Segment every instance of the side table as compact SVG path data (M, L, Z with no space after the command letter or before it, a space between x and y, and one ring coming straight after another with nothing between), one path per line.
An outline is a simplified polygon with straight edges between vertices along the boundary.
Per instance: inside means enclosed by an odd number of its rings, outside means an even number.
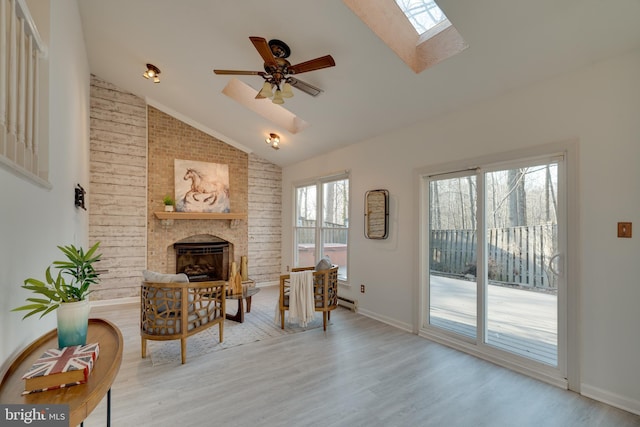
M257 294L260 290L260 288L254 287L243 286L243 294L232 294L226 295L226 299L234 299L238 301L238 307L237 311L235 315L226 314L226 319L242 323L244 322L244 313L245 313L243 301L244 299L246 302L246 313L250 313L251 309L251 300L253 295Z
M22 376L32 365L43 352L51 348L57 348L57 329L52 330L34 341L19 354L1 374L0 393L0 402L7 404L64 404L69 405L69 426L80 425L107 394L107 426L110 426L111 394L111 386L119 370L122 359L123 347L123 338L119 329L108 320L93 318L89 320L87 343L99 342L100 352L87 383L79 385L23 395L24 383Z

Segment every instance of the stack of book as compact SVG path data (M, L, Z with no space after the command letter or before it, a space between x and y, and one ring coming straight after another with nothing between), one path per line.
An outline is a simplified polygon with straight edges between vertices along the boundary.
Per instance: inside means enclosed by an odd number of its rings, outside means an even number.
M91 344L66 347L61 349L49 349L40 357L22 377L25 381L25 390L22 394L27 394L77 385L86 383L89 377L99 353L99 343L93 343Z

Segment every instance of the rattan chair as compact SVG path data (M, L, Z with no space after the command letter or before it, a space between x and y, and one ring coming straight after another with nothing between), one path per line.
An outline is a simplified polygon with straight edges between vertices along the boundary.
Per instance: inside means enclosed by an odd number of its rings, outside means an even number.
M186 341L188 337L215 325L219 325L219 341L223 342L223 335L225 315L225 303L226 281L209 282L163 283L142 281L141 290L141 346L142 358L146 358L146 340L181 340L181 356L182 364L186 363ZM182 309L187 306L187 310Z
M327 321L330 320L330 311L334 310L338 304L337 300L338 282L338 265L333 265L330 269L318 271L313 271L315 267L293 268L292 272L312 270L314 295L314 304L316 312L322 312L323 316L323 328L326 332ZM289 309L290 279L290 274L280 276L280 290L279 307L281 324L281 328L284 329L285 321L285 311Z

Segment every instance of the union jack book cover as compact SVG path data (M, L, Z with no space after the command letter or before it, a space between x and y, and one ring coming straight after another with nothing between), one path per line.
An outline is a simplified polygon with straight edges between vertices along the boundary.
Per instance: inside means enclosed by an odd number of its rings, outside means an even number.
M31 367L22 377L25 381L25 390L22 394L26 394L71 386L86 383L92 370L99 353L99 343L91 343L91 344L72 346L59 349L50 349L44 352Z

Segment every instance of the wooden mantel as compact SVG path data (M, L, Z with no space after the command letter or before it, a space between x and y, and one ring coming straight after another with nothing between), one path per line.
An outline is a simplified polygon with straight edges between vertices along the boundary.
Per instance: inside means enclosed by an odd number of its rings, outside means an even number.
M160 212L153 212L158 219L165 220L247 220L247 213L224 213L202 212L167 212L164 211Z
M203 212L170 212L162 211L160 212L154 212L154 214L165 226L169 226L173 224L173 220L228 220L230 229L238 227L240 220L247 220L247 213L225 213Z

